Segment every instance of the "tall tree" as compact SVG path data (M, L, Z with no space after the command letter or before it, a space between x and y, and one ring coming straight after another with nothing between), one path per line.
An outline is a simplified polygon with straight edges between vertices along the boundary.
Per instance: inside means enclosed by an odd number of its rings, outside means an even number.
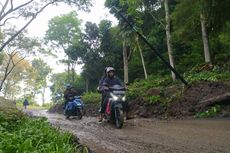
M143 28L144 27L148 26L149 29L154 28L152 27L156 24L152 24L151 26L152 21L154 23L154 22L158 23L158 25L163 27L164 29L165 27L166 37L166 41L168 53L169 61L170 65L174 68L175 68L175 66L173 54L172 40L171 33L171 28L170 9L168 0L148 0L144 1L138 0L127 0L129 1L120 0L121 2L122 3L128 5L128 9L127 13L131 16L137 16L134 14L141 14L143 20L142 22L140 21L141 19L136 20L136 23L141 23L143 24L138 27L142 27L143 30L143 31L147 31ZM164 8L165 20L165 25L162 21L162 17L161 13L163 9L161 8ZM174 72L171 71L172 75L172 79L174 80L176 79L175 76ZM147 74L144 66L144 62L142 62L145 75L146 76ZM149 18L146 21L149 23L145 23L145 19L145 18ZM140 51L141 58L142 60L142 56ZM150 15L150 18L147 17ZM171 3L173 3L172 0Z
M37 76L35 84L36 86L35 85L35 90L43 89L42 90L42 103L44 106L45 100L45 90L47 87L47 77L51 71L51 68L41 59L35 59L32 61L32 65L36 72ZM37 92L39 91L34 91Z
M122 72L122 61L119 59L122 59L122 45L120 40L117 36L118 30L116 27L111 28L111 21L106 20L102 20L99 24L99 25L89 22L86 23L84 33L82 33L81 38L81 43L78 44L74 46L73 45L71 50L67 50L69 51L69 56L74 60L80 59L80 62L84 63L82 75L85 79L86 85L86 89L93 90L91 89L96 89L97 84L98 86L98 81L103 74L104 72L104 68L108 66L112 66L116 68L117 72L117 73L120 77L120 72Z
M111 13L115 14L116 17L119 21L119 26L121 30L120 33L122 33L123 40L128 42L129 43L131 48L133 49L136 47L139 51L142 63L144 75L147 80L147 72L145 64L145 62L143 54L143 50L140 44L140 41L137 37L134 31L128 27L125 21L112 9L111 8ZM134 22L136 26L137 24L138 28L143 22L140 11L135 11L135 9L133 9L131 4L133 4L137 1L129 1L119 0L115 0L109 1L111 0L106 0L105 5L109 8L117 7L120 11L121 12L126 14L127 15L127 19L132 23ZM141 30L140 27L139 30ZM127 63L122 63L125 64ZM126 43L125 41L124 43Z
M137 36L136 38L136 44L140 54L141 59L144 72L145 79L149 78L148 77L146 68L144 59L143 54L143 52L141 46L139 42L139 38Z
M125 38L122 39L124 39L123 42L123 57L124 71L124 81L127 85L129 83L128 70L128 46L127 42Z
M30 73L32 68L30 64L27 60L23 59L21 60L21 57L20 58L19 54L15 54L15 55L12 60L17 61L22 60L18 63L6 79L3 85L3 89L4 97L8 98L9 99L15 99L17 94L21 94L22 89L23 89L21 84L24 84L25 79L34 79L31 77L33 76L28 73ZM4 64L8 63L7 62L7 58L5 58ZM6 55L5 57L7 57Z
M205 16L204 15L203 10L200 14L201 30L203 43L204 49L204 53L205 61L206 63L210 63L211 65L211 57L210 53L209 44L207 30L206 24L207 24L206 20L207 20Z
M88 6L90 6L91 5L90 0L50 0L44 1L42 0L38 1L32 0L28 0L21 2L16 2L12 0L5 0L0 2L0 27L2 27L6 28L7 26L7 22L13 19L26 19L23 21L25 21L24 25L15 32L12 36L8 37L2 42L1 43L0 48L0 52L14 39L29 26L34 19L46 8L51 5L54 5L63 2L67 4L77 6L78 9L87 10L88 10Z
M24 60L25 57L20 58L16 58L19 56L17 56L18 52L12 52L10 53L5 56L6 58L5 63L2 65L1 66L2 70L1 75L1 79L2 77L0 84L0 91L1 91L5 82L9 76L12 72L15 67L23 60Z
M79 43L81 31L80 28L80 21L81 20L77 19L77 13L73 11L68 14L67 14L60 16L55 17L49 21L49 28L46 32L46 36L45 39L49 42L55 47L62 49L68 55L69 48L74 45ZM68 62L71 61L70 58L69 56L67 64L68 66L68 71L70 77L70 65L72 65ZM74 64L73 62L72 66Z
M171 34L171 29L170 31L171 23L170 18L169 7L168 0L164 0L165 14L165 18L166 24L165 29L166 33L166 37L167 43L168 53L170 65L174 68L175 68L173 53L172 47ZM171 70L172 78L175 82L176 77L174 72L172 71Z
M2 77L0 84L0 92L2 89L2 87L5 81L10 74L16 66L18 64L23 60L30 54L32 53L32 48L38 46L39 46L39 44L36 39L26 37L24 33L21 33L18 37L9 43L7 47L7 51L4 52L6 53L5 55L7 59L7 62L4 66L3 64L4 69ZM12 29L9 31L4 32L9 34L8 35L12 34L15 31ZM19 57L20 58L15 58L15 57Z
M183 41L188 42L195 39L194 38L200 39L203 44L203 48L204 58L206 63L212 63L210 50L209 47L209 37L208 39L209 34L212 30L212 24L211 24L213 16L212 17L213 13L212 7L213 3L219 3L219 2L200 0L199 1L193 0L189 1L183 0L177 4L174 12L173 13L175 33L176 34L181 36L185 39L181 41ZM190 7L192 3L193 7ZM197 37L199 36L200 38Z

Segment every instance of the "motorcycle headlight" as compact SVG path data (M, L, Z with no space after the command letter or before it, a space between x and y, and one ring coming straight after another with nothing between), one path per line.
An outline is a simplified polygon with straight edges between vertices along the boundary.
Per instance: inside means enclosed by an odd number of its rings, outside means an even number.
M126 101L126 96L123 96L122 99L122 101Z
M116 96L117 95L111 94L112 100L114 101L116 101L120 98Z

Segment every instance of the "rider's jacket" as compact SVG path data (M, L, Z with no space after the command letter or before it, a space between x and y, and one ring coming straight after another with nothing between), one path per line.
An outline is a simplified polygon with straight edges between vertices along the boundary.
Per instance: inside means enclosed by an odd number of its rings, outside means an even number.
M110 86L118 85L122 86L122 84L118 77L114 76L115 77L110 78L112 77L106 77L103 83L103 85Z
M71 100L68 98L76 96L77 94L76 90L73 88L70 89L67 89L64 93L64 97L66 101L67 101Z

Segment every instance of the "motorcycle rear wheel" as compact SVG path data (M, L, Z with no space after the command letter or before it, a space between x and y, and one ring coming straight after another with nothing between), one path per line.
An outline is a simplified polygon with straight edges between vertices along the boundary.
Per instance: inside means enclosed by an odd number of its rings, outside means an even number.
M82 112L80 109L79 109L77 109L78 118L79 120L82 119L82 115L83 117Z

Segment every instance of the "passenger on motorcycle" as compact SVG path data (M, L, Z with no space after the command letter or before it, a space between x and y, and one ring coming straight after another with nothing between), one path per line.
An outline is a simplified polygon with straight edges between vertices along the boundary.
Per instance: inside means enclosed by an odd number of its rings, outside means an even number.
M104 71L103 75L99 81L98 89L100 92L101 87L102 88L104 80L106 79L107 75L107 68L108 68L107 66L104 70Z
M103 92L103 83L107 76L107 70L106 72L107 68L107 66L104 71L103 75L99 81L99 84L97 88L98 92L101 93L101 97L102 95L101 100L100 108L99 112L101 112L102 105L104 100L106 96L105 92Z
M70 100L70 97L73 97L77 95L77 93L75 89L69 84L66 85L66 90L64 92L64 100L65 98L64 105L64 109Z
M104 80L101 87L100 91L101 91L104 98L102 99L104 99L101 105L100 116L99 121L100 123L103 119L104 114L106 109L106 107L108 100L109 96L108 87L115 85L119 85L122 86L122 84L118 77L116 76L115 75L115 69L112 67L107 67L106 72L107 76Z

